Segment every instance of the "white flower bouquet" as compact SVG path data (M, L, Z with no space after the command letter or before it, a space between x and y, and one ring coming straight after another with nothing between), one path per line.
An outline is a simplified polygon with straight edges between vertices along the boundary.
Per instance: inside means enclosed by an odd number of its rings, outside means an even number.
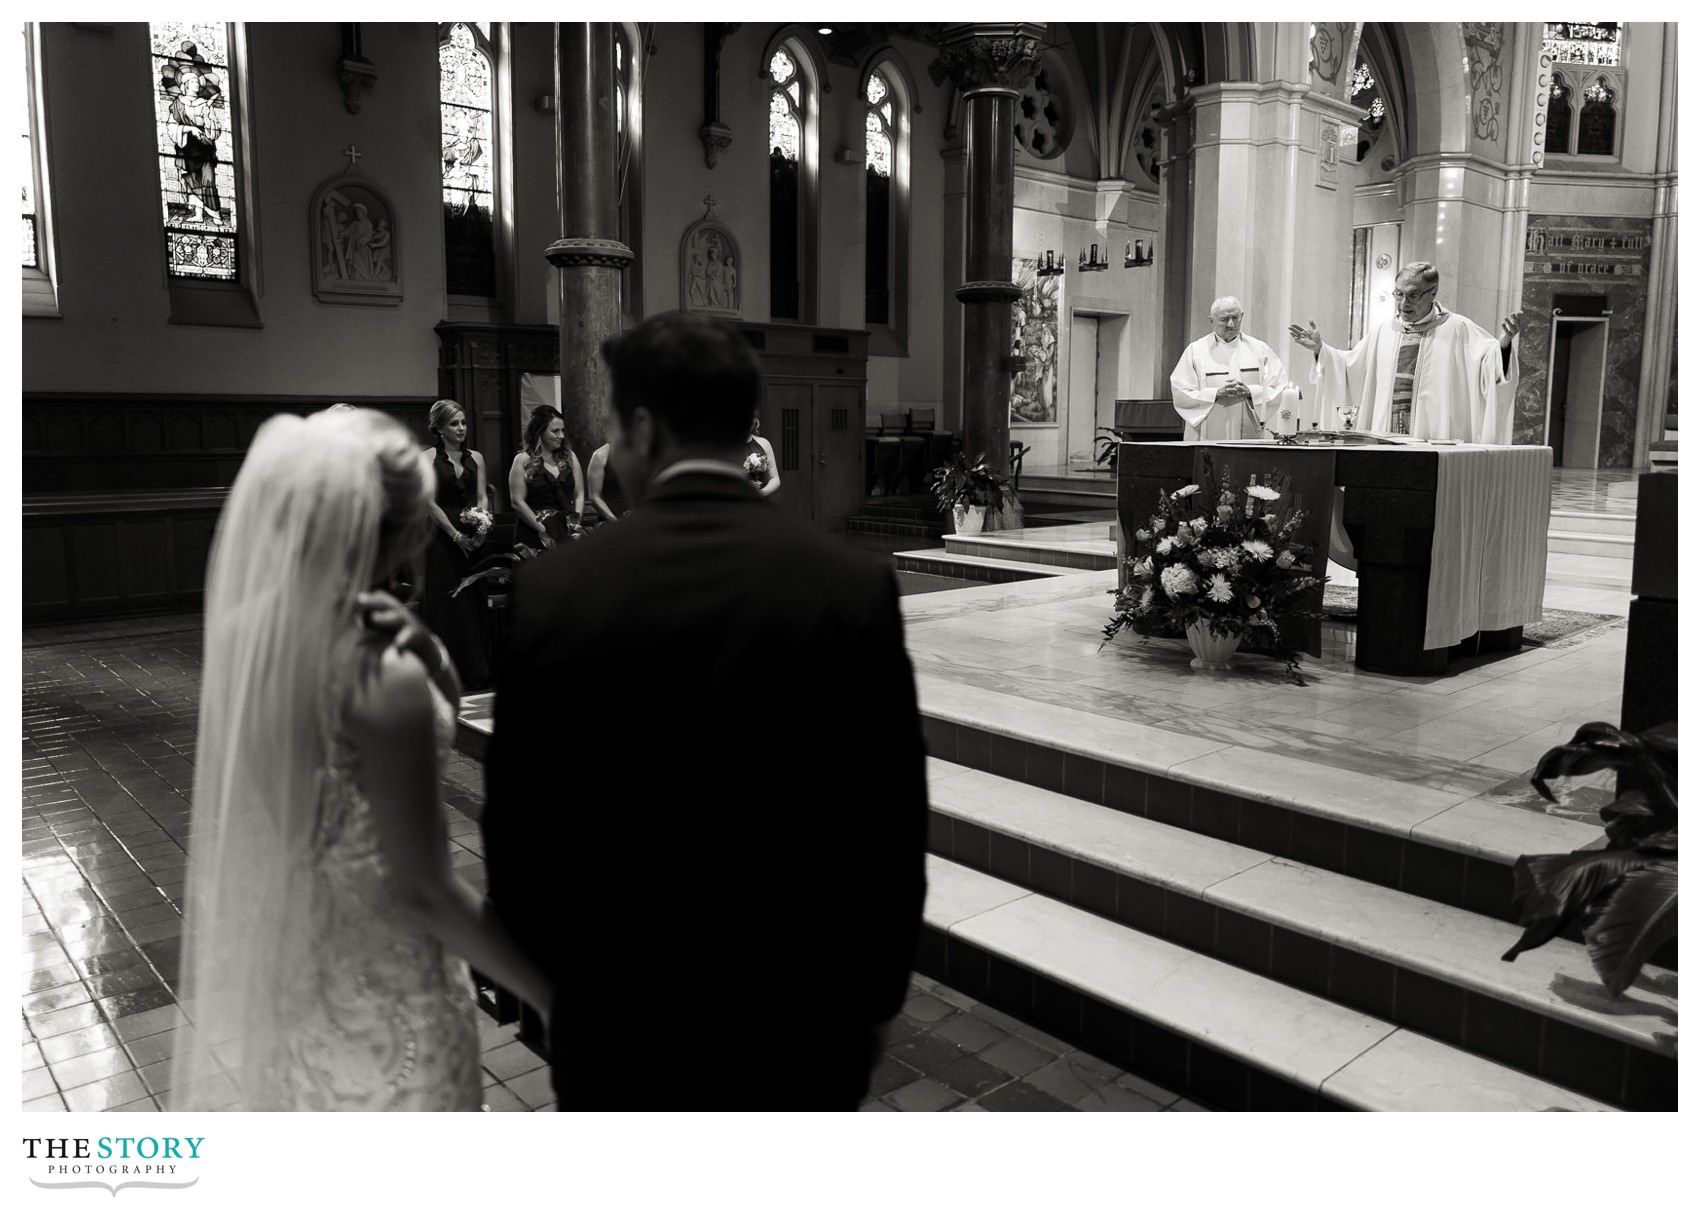
M1199 623L1216 635L1236 635L1282 658L1296 675L1299 654L1283 642L1280 631L1283 620L1315 616L1316 611L1300 601L1319 582L1310 569L1311 550L1295 536L1305 512L1291 507L1274 476L1236 490L1225 466L1219 483L1191 484L1171 493L1160 493L1155 514L1131 536L1125 587L1116 591L1116 611L1103 630L1105 644L1124 628L1146 636L1174 636Z
M485 509L476 506L463 509L458 520L463 530L473 534L482 539L488 532L493 522L491 514Z

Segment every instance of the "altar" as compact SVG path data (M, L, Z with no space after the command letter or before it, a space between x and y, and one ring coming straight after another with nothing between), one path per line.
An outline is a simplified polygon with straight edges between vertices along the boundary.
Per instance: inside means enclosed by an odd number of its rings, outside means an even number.
M1200 479L1206 461L1228 466L1237 481L1278 471L1289 478L1307 513L1306 533L1322 564L1335 510L1354 549L1359 583L1356 665L1373 673L1441 675L1454 657L1520 647L1523 625L1540 621L1551 491L1552 451L1546 447L1437 443L1399 439L1289 445L1269 440L1121 444L1118 460L1117 514L1123 536L1146 524L1158 491L1170 492Z

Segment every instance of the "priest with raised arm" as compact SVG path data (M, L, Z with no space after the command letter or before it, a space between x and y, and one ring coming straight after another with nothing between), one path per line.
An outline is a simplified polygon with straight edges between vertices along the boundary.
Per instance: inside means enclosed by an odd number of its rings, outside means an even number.
M1518 371L1514 340L1521 324L1515 314L1502 320L1498 337L1437 302L1440 275L1432 263L1420 261L1404 265L1394 282L1395 317L1373 328L1348 352L1323 343L1313 319L1308 326L1290 325L1290 337L1316 356L1311 378L1320 385L1320 415L1330 417L1339 409L1356 409L1355 428L1363 431L1475 443L1508 444L1513 442L1512 419Z
M1271 426L1271 414L1288 403L1282 392L1287 386L1282 362L1267 344L1243 332L1244 309L1238 299L1228 295L1213 301L1209 313L1212 332L1186 346L1171 375L1173 405L1185 424L1185 441L1206 441L1257 437L1262 426Z

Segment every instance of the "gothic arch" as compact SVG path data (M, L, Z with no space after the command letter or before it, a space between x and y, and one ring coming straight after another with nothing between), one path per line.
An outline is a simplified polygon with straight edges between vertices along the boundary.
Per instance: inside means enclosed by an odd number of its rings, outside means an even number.
M1470 95L1466 51L1461 30L1457 22L1433 22L1425 23L1386 23L1381 26L1403 69L1403 89L1399 95L1403 103L1404 157L1469 151L1470 144L1470 112L1468 104L1458 104L1459 98Z

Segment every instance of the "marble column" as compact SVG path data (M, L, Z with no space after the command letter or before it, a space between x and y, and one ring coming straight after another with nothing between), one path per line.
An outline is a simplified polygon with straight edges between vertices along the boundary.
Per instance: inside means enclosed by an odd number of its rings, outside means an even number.
M599 352L603 340L621 332L621 272L635 254L620 241L614 25L610 23L560 23L555 26L556 167L561 237L549 246L545 256L560 272L560 346L561 404L570 443L584 465L603 439L610 396L608 374Z
M1010 304L1020 293L1012 280L1014 183L1013 178L1015 105L1038 66L1037 26L1014 23L1003 25L974 24L948 27L939 58L962 92L965 127L963 171L965 194L963 283L954 292L963 305L962 323L961 430L964 451L971 458L983 451L992 469L1008 472L1011 329Z

